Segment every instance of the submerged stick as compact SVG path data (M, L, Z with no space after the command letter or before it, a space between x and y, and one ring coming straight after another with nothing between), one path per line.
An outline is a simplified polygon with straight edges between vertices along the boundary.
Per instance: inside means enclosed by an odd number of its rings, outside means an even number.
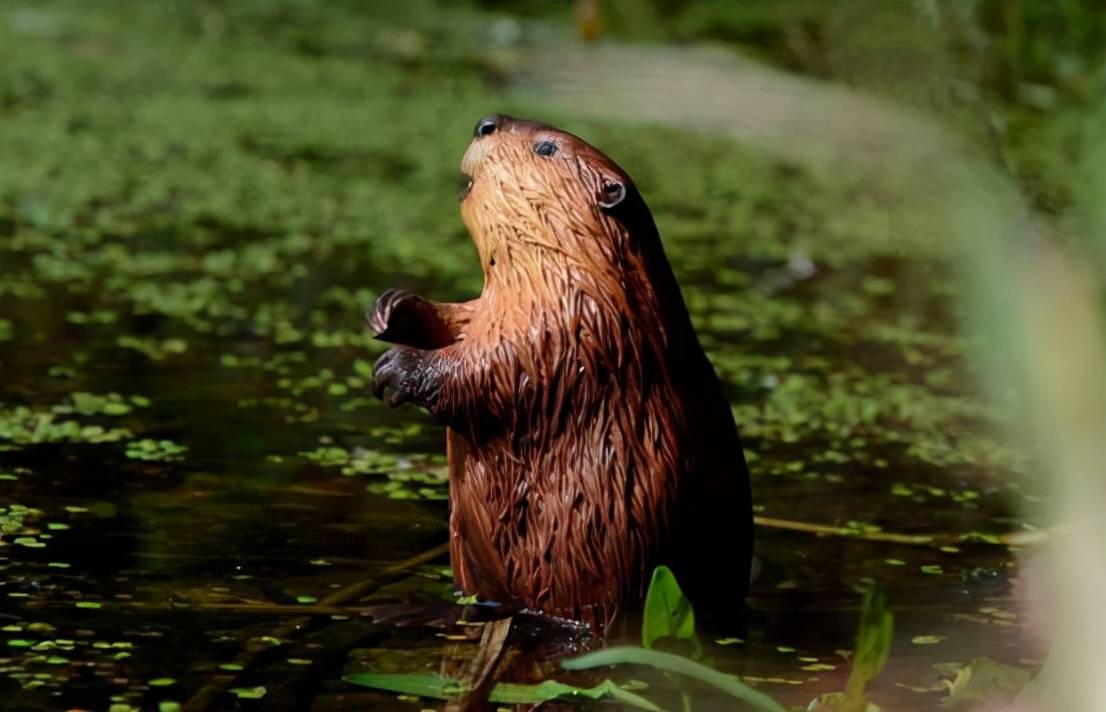
M343 588L320 601L314 608L327 609L341 606L345 603L359 598L383 585L394 576L414 567L431 561L447 553L449 549L448 543L444 543L383 569L373 578L358 581ZM209 708L212 702L237 676L229 676L209 683L200 689L182 708L187 712L192 712ZM295 634L311 623L312 617L301 615L272 631L269 637L283 640ZM233 662L244 670L249 669L262 650L246 650L237 656ZM296 607L296 614L305 612L300 607Z
M448 712L480 712L490 708L489 695L495 686L496 678L495 673L503 656L513 620L512 616L501 620L485 623L477 652L468 665L461 682L468 690L461 699L446 705L444 709Z
M972 534L947 533L925 534L906 534L882 531L859 531L843 527L761 516L754 516L754 522L758 527L804 532L824 536L837 536L872 541L921 546L942 546L960 543L970 538ZM1040 543L1049 537L1049 531L1036 529L1018 532L1010 532L992 535L996 544L1010 546L1022 546Z
M380 607L368 606L351 607L327 605L273 604L265 603L207 603L173 602L111 601L98 602L96 608L110 610L133 610L145 612L192 612L239 613L265 615L284 615L333 616L338 615L354 617L370 616L379 611ZM73 604L69 601L42 601L25 604L26 609L51 609L72 608Z
M804 532L827 536L842 536L867 540L916 545L931 545L935 543L936 535L911 535L880 531L863 532L836 526L759 516L754 516L754 523L760 527Z

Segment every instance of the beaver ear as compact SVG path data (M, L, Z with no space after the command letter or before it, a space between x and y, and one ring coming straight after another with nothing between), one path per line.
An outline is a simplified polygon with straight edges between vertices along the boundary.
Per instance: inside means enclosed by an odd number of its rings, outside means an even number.
M605 210L610 210L617 206L625 199L627 192L625 185L619 180L605 178L602 185L598 201L598 205Z

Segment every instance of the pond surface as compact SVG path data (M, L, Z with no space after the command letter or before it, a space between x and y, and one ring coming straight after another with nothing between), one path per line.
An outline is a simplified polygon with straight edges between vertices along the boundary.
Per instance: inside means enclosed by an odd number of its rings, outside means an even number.
M56 318L67 307L47 301L9 301L19 325L29 324L30 337L3 344L6 452L0 453L5 504L3 685L7 699L29 706L102 708L111 700L145 707L161 700L187 701L207 685L219 685L214 706L291 706L308 698L319 708L393 708L393 697L349 690L339 679L352 649L423 651L436 663L456 613L442 543L446 540L442 433L417 412L385 409L365 399L364 353L354 348L318 353L275 348L251 338L190 336L187 351L157 360L118 346L119 337L141 329L137 318L91 330ZM933 664L984 656L1027 664L1011 586L1014 556L987 536L1016 529L1002 481L978 467L938 467L904 455L907 443L831 443L812 436L785 442L749 434L757 511L770 525L758 527L759 575L751 591L748 643L711 650L719 667L755 680L782 701L797 704L844 686L862 586L878 581L891 596L898 636L889 667L872 691L888 708L926 708L942 690ZM381 584L336 611L317 605L339 590L367 578ZM833 275L788 289L805 309L814 292L833 298ZM868 540L880 530L908 535L937 535L933 545ZM823 351L785 339L776 357L814 357ZM842 527L852 535L827 536L785 528L795 523ZM426 552L433 556L395 575L384 569ZM267 695L255 704L233 696L264 686ZM703 331L718 350L726 347L722 332ZM64 378L37 375L68 368ZM932 692L903 691L895 682Z
M448 570L443 432L414 408L389 409L369 397L370 364L383 347L369 340L361 315L378 291L398 285L443 301L476 293L481 276L453 203L456 168L472 119L506 102L467 43L434 45L443 24L483 22L478 14L439 18L426 27L354 13L304 25L296 5L254 6L230 17L153 3L124 23L109 10L37 5L0 12L0 47L13 48L0 85L0 141L17 155L0 176L0 694L4 709L174 709L398 709L430 705L344 684L342 673L364 668L410 671L457 668L476 646L454 595ZM872 698L888 710L933 709L957 666L980 656L1033 670L1040 662L1020 621L1016 566L1024 513L1036 500L1017 483L1028 459L995 436L1003 413L974 396L965 345L956 335L956 287L942 254L881 252L893 207L852 200L863 187L796 168L714 139L640 127L572 125L627 165L651 203L704 344L729 391L749 455L757 514L759 573L750 590L747 640L706 646L716 668L739 674L788 706L844 688L863 589L876 582L888 593L897 632L888 667L870 688ZM534 623L516 630L507 678L533 681L555 669L549 660L580 642ZM645 695L676 708L680 695L661 674L622 669L611 677L649 682ZM695 688L696 709L727 709L725 700ZM671 167L659 148L674 142L692 168ZM157 44L132 28L166 30ZM353 37L343 29L351 21L369 29ZM607 675L561 678L593 684Z

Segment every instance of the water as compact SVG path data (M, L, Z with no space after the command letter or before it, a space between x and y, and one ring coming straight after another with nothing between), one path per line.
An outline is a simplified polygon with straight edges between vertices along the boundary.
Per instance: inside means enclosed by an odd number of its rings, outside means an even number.
M117 348L117 336L135 330L135 322L114 323L94 337L60 320L49 302L12 302L20 324L33 323L50 339L18 339L2 346L4 403L56 403L75 392L145 394L154 402L120 416L90 416L81 422L121 426L189 448L168 463L127 458L118 444L30 443L0 453L4 500L37 510L4 538L3 621L8 646L0 659L4 699L11 708L104 708L111 700L146 708L166 699L184 703L210 684L222 689L209 699L215 708L287 707L310 702L318 708L394 708L393 696L353 689L339 680L354 650L425 652L417 670L442 657L443 634L463 630L444 622L457 617L443 555L396 575L381 576L382 569L444 543L447 512L442 496L442 434L416 411L368 405L346 412L339 406L365 394L358 380L344 397L318 394L323 386L291 398L294 386L262 368L230 367L215 353L251 354L265 362L294 352L227 335L191 340L186 353L159 362ZM956 543L957 551L759 526L760 573L751 590L748 643L709 649L718 667L755 680L784 703L803 704L818 694L844 688L862 586L875 580L887 590L896 616L897 636L889 667L872 688L874 698L892 709L922 709L935 703L941 686L932 665L984 656L1015 663L1028 661L1011 586L1016 561L1007 548L985 543ZM842 462L816 462L828 446L814 437L786 444L750 435L757 511L760 517L835 526L854 521L895 533L948 535L1011 530L1008 488L992 474L975 468L926 466L902 455L902 446L862 445ZM296 615L352 583L379 578L381 587L346 611ZM322 448L379 451L353 476L304 456ZM289 360L290 382L363 356L356 348ZM46 380L31 375L74 360L85 361L73 378ZM389 497L384 473L425 474L426 483L397 480ZM260 701L241 699L226 690L266 688ZM776 355L791 356L799 346L783 338ZM788 290L806 300L816 285L797 285ZM221 670L245 654L245 670ZM705 710L722 700L700 691ZM978 493L958 503L948 495L965 491ZM83 360L59 345L79 345Z

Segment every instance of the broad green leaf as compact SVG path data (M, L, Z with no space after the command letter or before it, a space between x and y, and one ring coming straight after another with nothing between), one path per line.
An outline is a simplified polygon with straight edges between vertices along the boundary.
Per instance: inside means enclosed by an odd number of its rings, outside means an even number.
M674 575L668 567L663 565L655 567L645 600L642 630L642 646L651 649L658 639L669 637L694 641L696 654L701 650L695 635L695 616L691 603L683 593Z
M501 704L531 704L555 700L589 702L612 699L632 707L653 712L661 712L660 708L648 700L620 687L611 680L607 680L591 688L579 688L553 680L548 680L536 685L523 685L507 683L498 683L489 696L490 701Z
M893 615L887 607L886 595L876 586L865 593L858 629L851 672L844 692L833 692L824 694L813 700L808 707L809 712L878 712L879 708L868 701L865 692L866 685L878 675L887 662L893 638Z
M582 670L611 665L628 664L646 665L658 669L692 678L712 686L744 702L752 708L769 712L785 712L785 708L770 697L746 684L738 677L721 672L688 658L670 653L633 646L605 648L576 658L561 660L562 667L568 670Z
M846 687L846 693L851 697L862 694L867 684L876 677L886 664L892 644L894 628L893 615L887 607L886 595L877 587L873 587L865 595L857 635L852 671Z
M489 701L499 704L537 704L554 700L588 702L612 699L631 707L649 712L661 712L660 708L648 700L620 687L609 679L591 688L580 688L553 680L547 680L539 684L498 683L490 692ZM394 674L356 673L343 677L346 682L396 693L443 700L461 697L468 691L462 683L432 672L424 673L402 673Z

